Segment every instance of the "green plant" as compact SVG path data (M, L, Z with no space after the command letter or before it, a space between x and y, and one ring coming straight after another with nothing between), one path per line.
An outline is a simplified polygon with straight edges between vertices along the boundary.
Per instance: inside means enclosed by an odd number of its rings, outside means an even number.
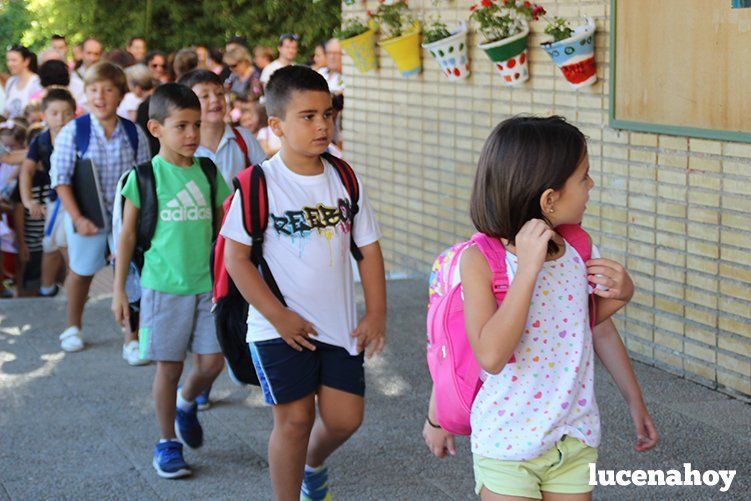
M568 21L564 18L559 17L555 17L552 21L547 18L545 18L548 24L544 31L547 34L553 37L552 43L567 39L571 37L574 31L571 27Z
M334 38L341 40L352 38L366 32L371 28L359 18L349 18L344 21L343 26L335 29L333 33Z
M448 29L447 25L438 19L436 19L424 30L423 35L423 40L425 44L429 44L449 37L452 35Z
M410 13L406 0L399 0L389 4L385 4L383 0L379 0L380 4L373 17L373 18L380 28L382 33L382 40L387 40L401 36L415 24L416 20Z
M532 19L536 20L547 12L542 6L526 1L522 2L517 0L482 0L477 4L470 6L470 19L476 23L483 38L484 43L494 42L515 35L523 30L524 22Z

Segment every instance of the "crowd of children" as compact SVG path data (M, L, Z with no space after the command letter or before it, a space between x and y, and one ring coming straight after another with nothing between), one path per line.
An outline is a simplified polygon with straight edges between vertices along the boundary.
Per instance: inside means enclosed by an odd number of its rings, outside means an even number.
M337 122L342 106L341 48L335 39L316 48L315 69L295 64L298 36L286 33L279 38L279 59L263 47L251 52L242 38L234 37L222 53L199 45L168 55L148 50L144 39L135 37L123 49L103 53L102 44L90 38L80 45L80 57L68 70L65 37L53 36L43 82L36 73L36 56L23 46L10 47L7 57L12 76L5 86L4 118L0 126L0 244L4 294L55 296L63 279L67 296L67 325L59 337L62 349L71 353L86 348L83 310L94 275L113 260L115 264L112 312L124 331L123 358L132 365L156 362L153 390L159 433L151 463L161 478L178 478L192 474L182 447L200 448L205 437L196 411L208 405L211 386L225 365L212 313L211 247L218 236L226 245L220 260L248 306L246 339L250 360L275 421L268 448L271 481L278 499L330 499L326 459L358 429L364 417L365 358L383 350L386 337L386 285L378 224L360 178L342 161ZM493 130L481 155L471 204L472 222L483 235L464 248L455 273L446 280L462 287L466 336L482 374L469 417L478 495L485 499L573 494L588 500L587 463L595 461L600 438L599 415L593 392L593 356L597 352L626 398L637 433L637 449L649 450L658 438L617 331L608 318L629 301L635 288L623 266L600 256L590 240L573 243L563 227L580 225L591 188L585 137L564 119L511 118ZM437 408L445 387L435 386L423 433L430 450L439 458L455 452L452 433L444 429ZM357 318L351 257L356 258L365 296L365 316ZM83 192L77 184L86 167L95 173L96 189ZM261 183L265 191L245 192L241 179ZM187 352L192 353L193 366L180 384ZM268 221L257 221L256 205L262 205ZM504 295L498 296L498 276L504 276ZM101 218L90 211L95 196Z

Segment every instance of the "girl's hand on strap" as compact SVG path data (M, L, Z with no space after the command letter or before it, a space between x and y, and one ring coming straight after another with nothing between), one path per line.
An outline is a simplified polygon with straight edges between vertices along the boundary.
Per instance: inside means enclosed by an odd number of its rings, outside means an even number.
M648 412L644 403L640 402L630 406L629 409L635 428L637 439L635 446L635 451L644 452L654 447L659 442L659 437L652 419Z
M518 265L520 270L524 269L538 274L547 257L548 243L556 233L541 219L532 219L525 223L515 237L516 254L518 258Z
M454 456L456 453L454 435L442 428L436 428L430 425L426 419L424 425L422 435L431 453L438 458L443 458L449 455Z
M612 260L604 258L599 258L587 261L587 266L588 280L592 283L605 287L606 289L599 287L595 288L594 293L598 296L609 299L613 299L628 302L634 294L634 285L628 273L623 266Z

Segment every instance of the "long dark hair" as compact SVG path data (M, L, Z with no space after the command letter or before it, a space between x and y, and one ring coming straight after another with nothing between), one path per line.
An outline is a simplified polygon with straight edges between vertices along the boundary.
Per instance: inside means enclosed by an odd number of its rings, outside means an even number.
M29 64L28 69L34 73L37 73L38 69L37 55L25 46L21 45L13 45L8 48L7 52L17 52L21 56L23 60L29 60Z
M494 129L486 141L479 160L470 203L470 216L477 230L490 236L505 239L514 244L516 235L528 220L535 218L549 222L540 205L540 198L547 189L560 190L574 172L586 153L586 140L581 131L557 115L545 118L524 116L518 116L503 121ZM559 251L558 247L551 239L547 251L553 255Z

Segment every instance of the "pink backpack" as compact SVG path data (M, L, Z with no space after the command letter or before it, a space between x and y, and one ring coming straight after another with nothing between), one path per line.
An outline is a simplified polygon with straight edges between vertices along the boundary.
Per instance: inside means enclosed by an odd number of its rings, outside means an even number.
M469 241L456 244L439 255L433 265L430 280L427 325L428 340L427 359L434 389L437 420L444 429L454 434L467 435L471 434L470 415L472 404L482 384L480 377L481 367L474 356L466 333L461 282L453 280L457 272L462 252L475 243L486 259L493 275L493 287L498 305L502 302L508 290L509 282L506 267L506 249L498 238L493 238L478 232ZM591 241L588 234L578 225L561 225L555 229L579 253L585 264L591 257ZM590 294L590 320L593 327L595 322L594 296ZM512 354L509 363L517 362Z

